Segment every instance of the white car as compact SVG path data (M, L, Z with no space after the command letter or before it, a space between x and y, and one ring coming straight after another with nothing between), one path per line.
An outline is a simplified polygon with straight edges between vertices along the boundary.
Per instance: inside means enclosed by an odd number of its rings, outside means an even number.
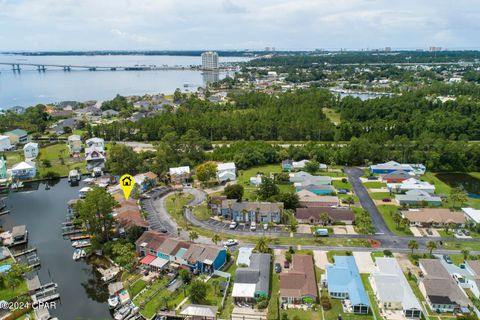
M256 223L254 222L252 222L250 226L250 230L253 231L257 230L256 229Z
M233 246L238 244L238 241L234 239L229 239L223 243L225 247L226 246L229 247L229 246Z
M229 229L233 230L234 229L238 226L238 223L234 221L230 223L229 228Z

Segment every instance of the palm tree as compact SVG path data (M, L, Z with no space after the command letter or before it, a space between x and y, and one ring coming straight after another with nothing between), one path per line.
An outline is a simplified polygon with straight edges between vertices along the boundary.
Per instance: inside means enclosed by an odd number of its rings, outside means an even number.
M462 249L464 250L461 250L461 252L464 258L464 261L466 261L470 255L470 251L466 249Z
M430 241L426 244L426 248L429 250L430 256L431 256L434 249L437 249L437 245L434 241Z
M268 240L264 237L260 237L257 241L255 248L255 250L256 250L261 253L266 253L269 251Z
M246 215L248 214L248 210L245 208L244 208L241 210L242 218L241 220L244 220L244 222L247 222Z
M417 249L418 249L418 244L416 240L410 240L408 243L408 248L411 249L411 254L413 255L414 250Z
M217 244L221 239L221 238L218 234L214 234L211 240L212 240L212 241L216 246Z
M399 229L399 225L401 221L402 217L401 216L397 211L396 213L394 213L392 218L394 223L396 224L396 228Z
M195 231L190 231L189 234L189 239L193 242L197 239L198 239L199 236L197 232Z

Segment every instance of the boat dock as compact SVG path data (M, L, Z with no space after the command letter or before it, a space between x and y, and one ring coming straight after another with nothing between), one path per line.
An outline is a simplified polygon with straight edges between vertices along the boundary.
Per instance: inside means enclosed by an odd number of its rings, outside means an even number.
M1 212L0 211L0 216L5 214L9 214L10 212L10 210L6 210Z
M72 229L71 227L68 231L63 231L62 235L65 236L73 235L85 232L85 230L83 229L75 229L72 225Z
M0 236L3 240L4 247L5 246L10 248L12 247L21 245L29 243L28 242L28 232L25 225L18 225L20 226L15 226L13 227L11 232L7 231L0 234Z
M41 286L31 295L32 301L34 305L42 304L50 301L55 300L60 298L60 294L58 292L58 285L55 283L51 282Z
M86 240L91 238L91 236L89 235L81 235L79 236L71 236L70 239L71 241L82 240Z
M30 253L38 251L37 250L37 248L30 248L25 250L24 250L16 252L15 252L12 254L14 258L17 258Z

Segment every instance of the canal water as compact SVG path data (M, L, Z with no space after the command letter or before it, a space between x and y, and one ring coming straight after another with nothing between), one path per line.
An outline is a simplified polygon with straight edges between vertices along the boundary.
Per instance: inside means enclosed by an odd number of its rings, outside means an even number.
M464 190L468 193L469 197L476 198L480 199L480 180L468 174L464 173L440 173L436 175L440 180L444 182L451 187L459 187Z
M65 178L49 184L51 189L46 190L46 183L37 183L32 186L33 190L21 192L13 192L8 195L7 203L10 214L0 216L0 223L6 230L15 225L25 224L29 233L29 246L38 248L37 252L41 262L41 269L37 272L42 283L53 281L58 283L61 299L57 303L57 308L51 311L52 316L57 316L60 320L71 319L111 319L107 303L108 295L106 288L101 282L98 274L83 260L75 262L72 258L73 251L70 241L62 239L61 223L65 221L68 200L78 197L78 191L82 186L71 187Z

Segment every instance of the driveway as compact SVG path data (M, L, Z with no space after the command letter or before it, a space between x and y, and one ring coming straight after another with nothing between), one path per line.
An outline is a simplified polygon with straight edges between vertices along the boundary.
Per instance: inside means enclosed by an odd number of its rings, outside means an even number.
M345 171L352 186L363 208L369 213L371 217L377 233L389 235L393 235L386 225L380 213L377 208L360 179L363 175L363 171L358 168L351 167L349 168L345 168Z
M360 273L367 273L369 274L378 271L371 256L370 252L358 252L356 251L352 253L354 257Z
M327 251L317 250L315 250L313 251L315 266L323 270L325 270L326 269L326 265L330 264L327 257Z

